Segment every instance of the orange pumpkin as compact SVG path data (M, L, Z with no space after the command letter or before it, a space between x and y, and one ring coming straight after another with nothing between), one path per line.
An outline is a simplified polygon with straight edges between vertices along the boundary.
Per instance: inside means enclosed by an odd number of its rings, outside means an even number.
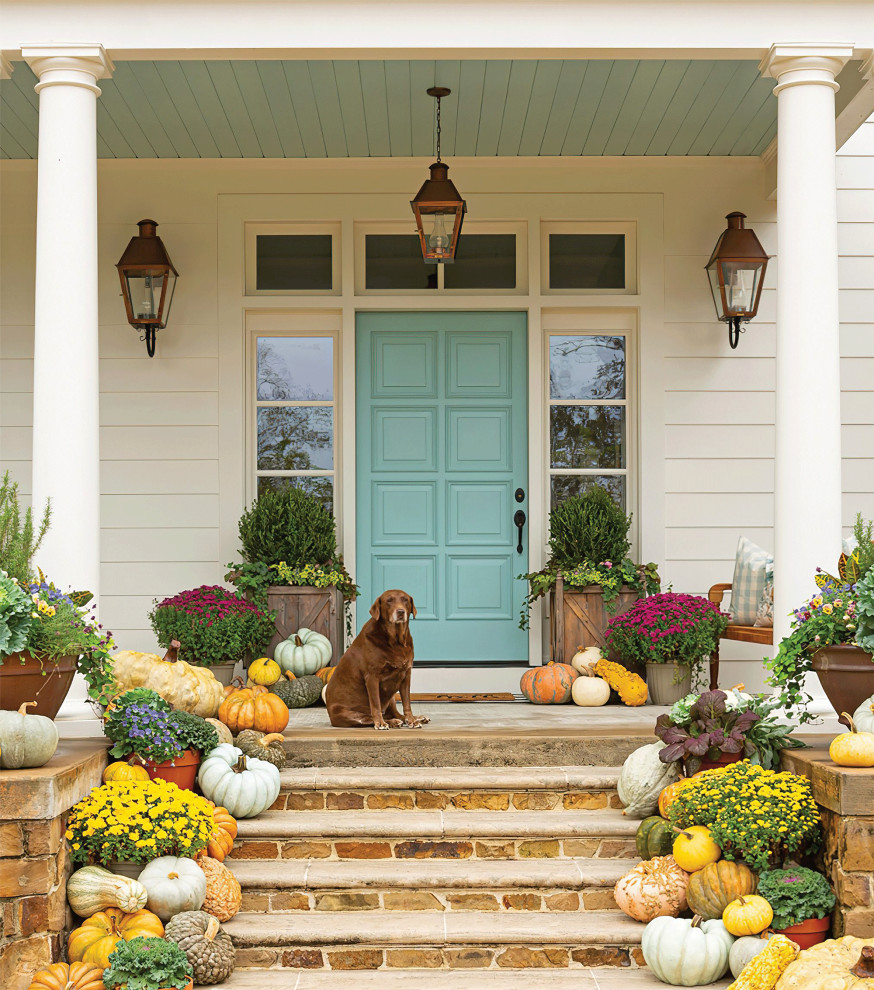
M661 791L658 800L658 805L659 813L663 818L667 818L669 809L681 791L689 782L691 778L682 778L670 784Z
M237 822L224 807L214 807L213 814L214 827L209 839L207 850L207 855L222 863L233 847L233 841L237 834Z
M164 931L163 925L157 915L145 909L129 914L118 908L109 908L105 911L95 913L78 928L71 932L68 941L68 956L72 962L86 962L105 969L109 964L109 957L119 940L130 940L139 936L150 937L163 937Z
M56 963L34 974L28 990L105 990L102 978L103 974L103 968L82 962L74 962L70 964L64 963Z
M521 690L526 699L535 704L563 704L570 700L573 682L579 674L569 665L550 661L547 665L530 669L523 674L520 684Z
M615 886L614 897L620 909L635 920L647 923L660 916L676 917L687 908L686 892L689 881L689 875L679 867L671 856L660 856L641 863L619 880Z
M334 674L336 667L323 667L316 671L315 676L319 677L323 684L326 685Z
M148 772L144 766L121 761L117 761L109 764L103 772L102 779L104 783L111 782L124 782L147 781L150 779Z
M282 732L289 722L289 709L277 694L267 692L255 694L251 689L245 688L228 695L219 707L218 718L235 734L245 729L252 729L267 733Z

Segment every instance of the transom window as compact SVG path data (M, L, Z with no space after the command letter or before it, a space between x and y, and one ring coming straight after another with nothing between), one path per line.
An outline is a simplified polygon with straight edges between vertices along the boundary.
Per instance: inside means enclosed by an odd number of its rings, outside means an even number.
M580 494L596 482L605 487L627 512L628 498L627 481L630 458L628 436L628 337L625 333L571 332L563 331L547 333L549 381L548 415L550 504L554 506L572 495Z
M245 226L246 294L250 296L265 295L335 295L340 293L340 225L336 223L249 223Z
M636 223L624 221L610 222L567 221L563 222L544 222L541 226L541 273L543 292L551 294L634 294L637 290L636 249Z
M337 402L335 337L331 335L256 336L255 375L256 413L255 417L257 494L286 485L295 485L319 497L329 511L333 511L335 486L336 410Z

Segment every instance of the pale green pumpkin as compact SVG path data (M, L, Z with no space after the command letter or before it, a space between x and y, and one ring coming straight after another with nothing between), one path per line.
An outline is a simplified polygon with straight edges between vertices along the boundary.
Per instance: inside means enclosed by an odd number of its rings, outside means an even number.
M27 707L36 707L36 702L26 702L16 711L0 710L0 769L36 768L45 765L54 755L57 749L59 737L57 729L52 719L40 715L27 713Z
M277 645L274 652L274 659L285 673L289 671L297 677L313 674L319 669L329 664L332 656L332 648L329 639L316 631L305 628L301 628L294 634Z

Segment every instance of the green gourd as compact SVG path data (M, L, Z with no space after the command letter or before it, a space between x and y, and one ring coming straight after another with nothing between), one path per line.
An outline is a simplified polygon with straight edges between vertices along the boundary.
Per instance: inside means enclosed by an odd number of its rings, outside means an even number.
M332 647L329 639L316 631L305 628L301 628L291 636L277 645L274 651L274 659L285 673L289 671L297 677L313 674L319 669L329 664L332 656Z
M165 928L165 939L177 943L185 954L193 969L195 985L214 985L227 979L234 970L235 962L235 949L230 937L220 926L217 919L204 911L181 912L173 917Z
M670 823L656 814L643 820L638 828L636 836L636 845L638 854L642 859L647 860L657 856L671 855L674 836L673 829Z
M285 762L284 738L282 733L273 733L267 734L254 730L243 730L237 735L235 745L248 757L252 757L266 761L281 769Z
M643 819L652 815L657 811L659 795L663 789L680 777L677 763L662 763L659 759L659 753L663 747L663 743L657 742L637 748L629 755L622 767L617 785L618 796L624 806L623 815L632 818Z
M83 918L88 918L100 911L114 907L131 914L145 907L148 897L146 889L139 881L114 874L102 867L95 865L88 865L77 870L68 878L66 891L68 901L73 912Z
M269 688L270 692L276 694L286 705L290 709L307 707L317 702L321 697L322 691L324 686L320 678L314 675L307 675L290 680L283 678Z
M59 737L57 728L51 718L27 713L27 707L37 707L37 702L24 702L17 711L0 710L0 769L36 768L45 765L54 755L57 749Z

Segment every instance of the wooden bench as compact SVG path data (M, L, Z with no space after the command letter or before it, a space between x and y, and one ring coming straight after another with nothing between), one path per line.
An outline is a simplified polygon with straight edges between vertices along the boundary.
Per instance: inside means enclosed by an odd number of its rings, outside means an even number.
M736 625L728 625L721 638L728 640L766 645L773 645L773 627L767 627ZM718 688L719 660L720 656L719 643L718 643L710 658L710 690ZM731 591L733 585L722 583L711 587L708 597L711 602L721 607L724 594Z

